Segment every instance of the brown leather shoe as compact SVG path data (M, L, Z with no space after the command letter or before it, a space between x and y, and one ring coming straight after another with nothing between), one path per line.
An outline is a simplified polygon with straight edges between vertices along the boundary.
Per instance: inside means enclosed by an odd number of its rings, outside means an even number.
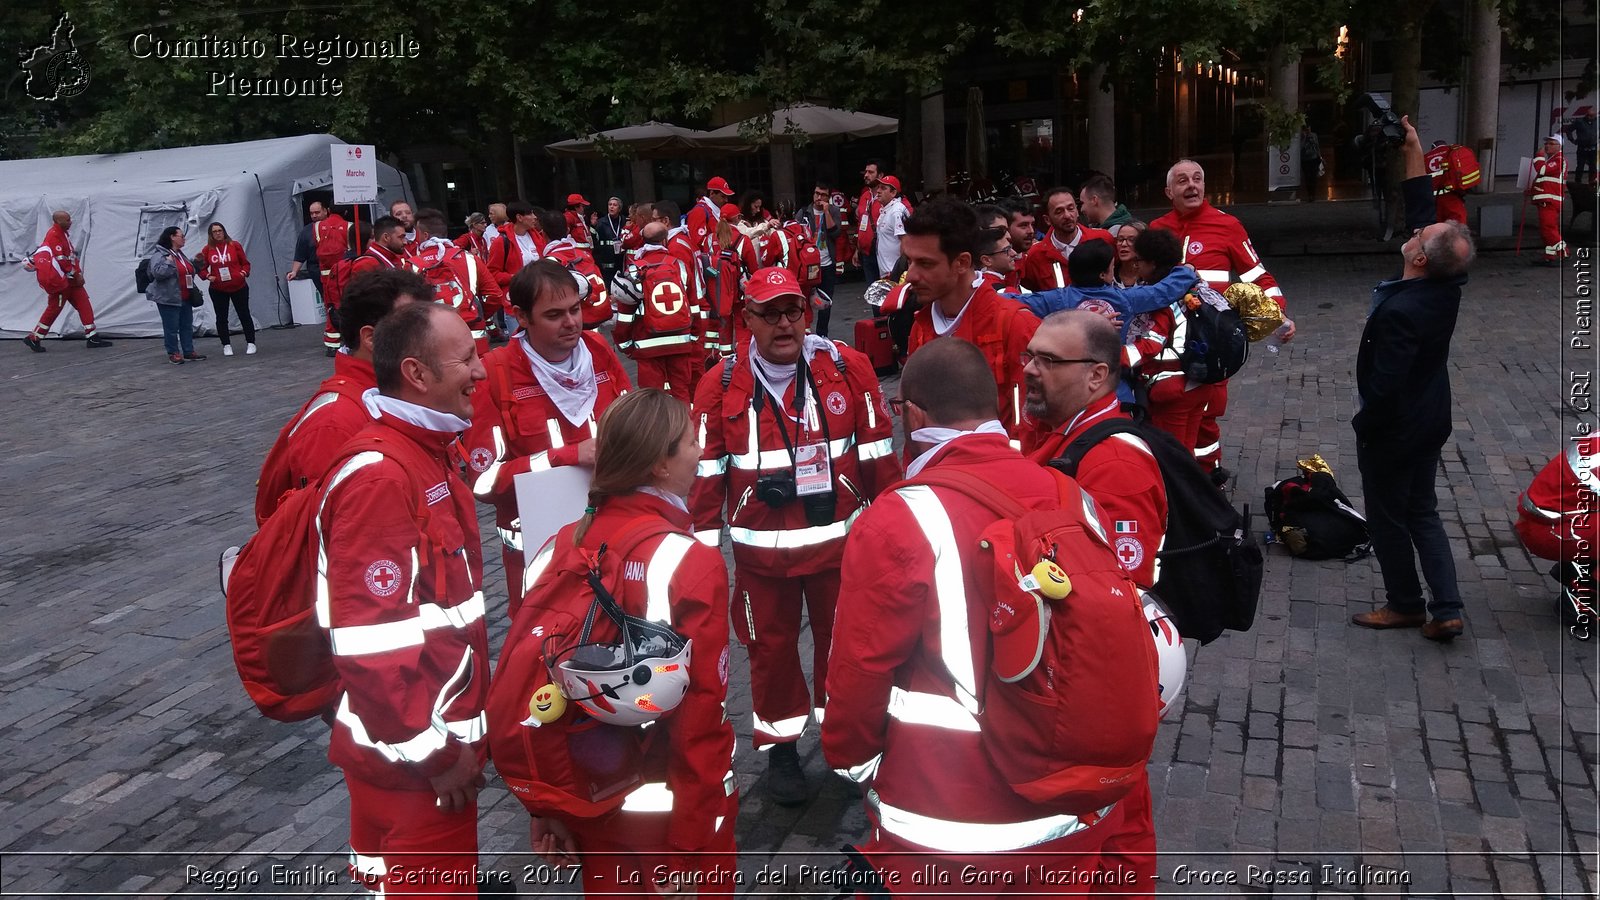
M1414 628L1425 625L1426 615L1421 612L1410 614L1399 612L1388 607L1381 607L1372 611L1353 615L1351 621L1358 626L1375 629Z
M1445 620L1433 619L1422 626L1422 633L1425 638L1439 642L1449 642L1463 633L1463 621L1459 618Z

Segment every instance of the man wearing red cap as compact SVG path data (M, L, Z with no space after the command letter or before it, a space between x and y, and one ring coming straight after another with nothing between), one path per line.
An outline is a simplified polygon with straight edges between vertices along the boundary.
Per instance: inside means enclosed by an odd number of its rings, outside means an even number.
M870 500L901 476L892 448L892 420L869 359L849 347L805 332L806 299L794 274L773 266L756 271L747 283L743 314L752 338L701 378L695 394L694 413L704 447L690 504L699 540L716 547L724 523L729 527L736 570L734 629L750 654L755 749L770 750L768 789L780 805L799 805L808 796L795 745L813 716L822 721L834 609L839 593L839 560L850 525ZM802 608L808 613L813 642L813 684L808 692L798 650Z
M726 204L734 191L726 180L719 176L710 179L706 184L706 194L698 199L687 215L688 239L697 251L704 254L704 259L708 259L716 254L715 239L716 226L722 217L722 206Z
M906 222L903 252L908 261L907 280L921 305L915 314L907 344L909 354L938 337L955 336L976 344L989 362L999 403L1002 424L1021 449L1032 448L1035 429L1023 416L1023 367L1021 357L1040 322L1023 304L998 294L988 283L974 277L974 259L980 239L977 215L969 205L948 196L930 200Z
M586 219L586 209L590 205L588 200L578 193L571 193L566 199L565 217L568 236L579 250L589 254L593 251Z
M874 241L877 267L881 277L892 271L900 258L901 237L906 233L904 224L909 211L901 196L902 187L898 178L890 174L880 177L876 193L880 206L876 221Z
M1067 260L1073 250L1085 239L1099 239L1114 247L1114 238L1110 233L1099 229L1080 226L1078 207L1073 192L1063 186L1048 191L1045 196L1045 209L1049 228L1044 239L1036 242L1029 248L1022 262L1020 282L1023 287L1036 292L1067 287L1072 282L1068 273Z
M1121 801L1098 815L1073 816L1020 797L994 764L983 743L1008 737L983 731L1003 726L978 714L985 675L1005 661L987 626L993 597L970 588L992 578L993 562L981 553L979 535L1000 518L984 504L956 490L919 480L923 473L972 478L988 483L1026 509L1058 509L1062 490L1053 476L1009 447L984 354L967 341L940 337L910 357L902 375L900 404L908 463L907 480L878 498L860 517L842 553L841 601L834 629L822 747L830 767L864 785L869 826L860 854L891 883L894 897L949 895L965 873L987 873L1022 886L1025 872L1047 871L1062 876L1051 885L1032 878L1026 894L1082 894L1098 883L1107 890L1144 892L1127 871L1103 865L1098 855L1107 833L1121 823ZM1129 653L1131 648L1105 646L1105 654ZM941 201L933 200L916 214L920 217Z

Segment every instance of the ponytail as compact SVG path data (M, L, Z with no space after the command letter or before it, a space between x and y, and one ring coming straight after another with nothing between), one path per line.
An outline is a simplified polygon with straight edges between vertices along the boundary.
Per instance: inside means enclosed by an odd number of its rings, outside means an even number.
M596 436L594 473L588 496L588 506L574 533L574 541L581 544L603 503L610 498L625 495L652 483L655 465L681 451L678 442L689 422L688 408L680 401L660 389L647 388L629 392L612 403L600 418Z

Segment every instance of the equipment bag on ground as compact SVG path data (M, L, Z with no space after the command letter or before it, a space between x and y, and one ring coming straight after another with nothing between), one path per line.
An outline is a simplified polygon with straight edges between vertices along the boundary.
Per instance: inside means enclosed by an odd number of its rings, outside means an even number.
M1021 797L1072 815L1089 816L1128 795L1147 764L1159 723L1161 702L1156 651L1139 593L1114 553L1092 500L1072 479L1054 471L1060 498L1050 508L1026 509L997 486L967 473L930 470L918 476L915 483L956 490L984 506L998 517L980 536L979 549L990 568L978 575L990 621L992 665L977 677L979 734L989 760ZM958 682L954 687L960 701L964 690Z
M1358 560L1370 552L1369 536L1365 519L1338 487L1332 475L1322 472L1314 472L1280 480L1266 489L1265 506L1270 531L1294 556L1311 560L1333 559Z
M1253 626L1263 577L1263 555L1250 526L1250 507L1238 512L1195 460L1192 451L1167 432L1145 422L1115 419L1093 426L1067 446L1050 465L1072 476L1089 450L1104 439L1120 432L1136 435L1149 447L1161 471L1168 504L1166 531L1161 549L1156 553L1160 568L1152 592L1162 600L1183 637L1208 644L1226 630L1247 631Z

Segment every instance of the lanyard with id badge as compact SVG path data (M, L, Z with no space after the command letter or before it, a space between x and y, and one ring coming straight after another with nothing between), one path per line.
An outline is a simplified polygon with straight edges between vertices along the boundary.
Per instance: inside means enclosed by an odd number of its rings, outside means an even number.
M816 404L817 391L808 366L802 361L796 374L794 406L798 416L792 420L782 408L781 399L773 398L771 405L780 436L791 461L790 469L757 476L755 495L770 507L779 508L799 498L805 510L808 524L815 527L832 524L836 508L829 448L831 440L826 416L821 415ZM753 402L759 416L768 394L758 379ZM790 440L786 421L793 421L796 427L795 438ZM820 441L810 439L818 425L822 433Z

